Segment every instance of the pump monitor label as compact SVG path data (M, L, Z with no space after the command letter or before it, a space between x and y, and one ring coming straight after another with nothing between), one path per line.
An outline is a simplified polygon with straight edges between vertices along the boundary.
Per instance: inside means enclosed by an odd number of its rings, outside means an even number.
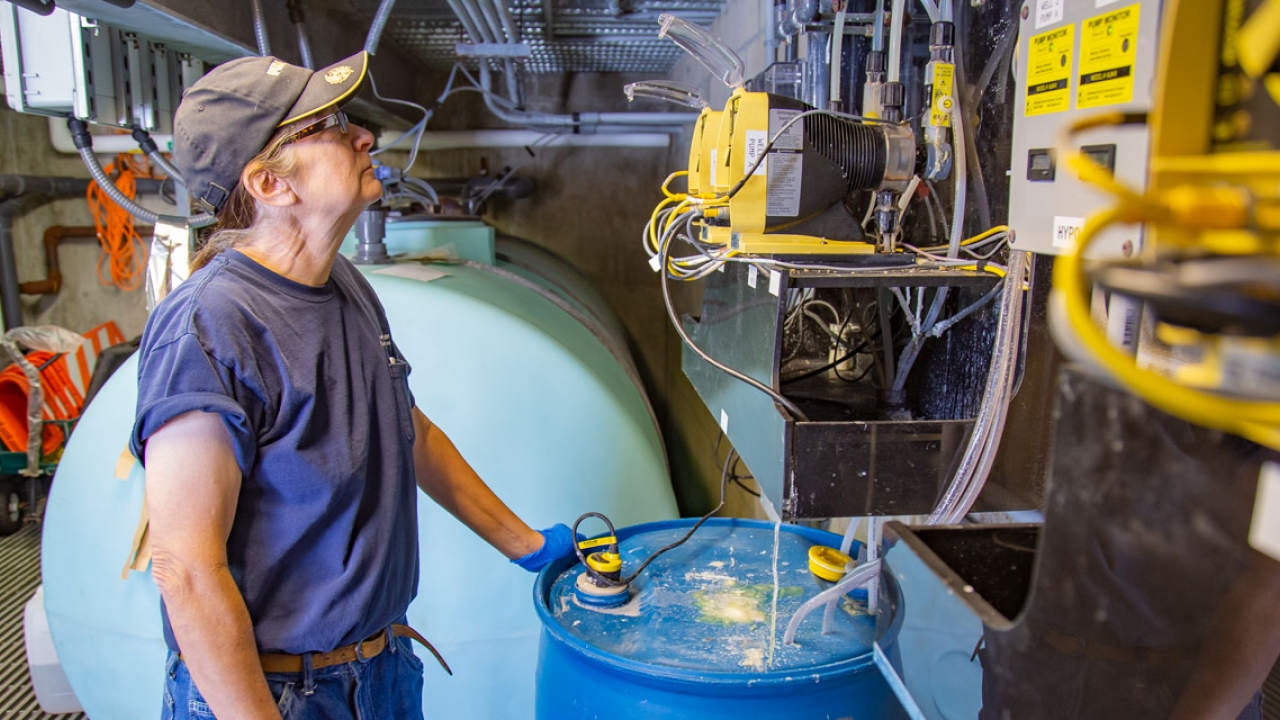
M1081 26L1079 75L1076 105L1078 109L1094 108L1130 102L1133 97L1135 67L1141 6L1134 4L1084 21Z
M1073 69L1073 58L1075 26L1070 25L1060 29L1034 36L1030 39L1027 92L1024 112L1026 116L1042 115L1069 110L1071 102L1071 77Z
M954 65L947 63L935 63L932 68L932 86L929 125L933 127L952 127L951 118L953 107L953 93Z

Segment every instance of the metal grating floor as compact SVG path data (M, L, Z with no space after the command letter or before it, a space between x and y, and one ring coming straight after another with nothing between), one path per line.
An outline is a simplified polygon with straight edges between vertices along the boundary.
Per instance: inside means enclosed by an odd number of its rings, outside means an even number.
M647 72L663 75L683 53L673 42L658 39L658 16L666 11L698 24L707 25L721 13L724 0L505 0L523 40L529 44L533 57L519 61L524 71L534 73L559 72ZM455 46L466 39L460 24L443 0L401 0L395 7L385 33L430 67L447 68L457 60ZM378 3L365 0L370 17Z
M1277 662L1271 671L1263 686L1263 718L1280 718L1280 662Z
M7 720L35 720L46 718L73 720L86 718L84 714L49 715L41 711L35 697L27 667L23 631L23 617L25 605L40 583L40 526L28 525L17 533L0 539L0 718Z

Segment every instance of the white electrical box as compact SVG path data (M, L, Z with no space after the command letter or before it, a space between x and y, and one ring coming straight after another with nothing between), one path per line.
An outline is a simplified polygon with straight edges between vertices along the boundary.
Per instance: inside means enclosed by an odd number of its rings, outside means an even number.
M5 86L8 105L15 111L61 117L73 116L97 124L128 128L135 124L150 132L171 133L173 115L183 90L203 74L204 63L138 33L108 26L59 8L48 16L41 16L8 3L0 3L0 48L3 52Z
M8 104L15 111L51 115L66 115L74 110L77 73L73 60L78 44L73 37L78 29L79 17L60 9L47 16L41 16L8 3L0 4L0 48L3 52L5 86Z
M1115 203L1110 197L1078 180L1059 155L1066 128L1081 118L1105 112L1148 112L1157 61L1161 1L1152 0L1027 0L1021 15L1017 67L1018 88L1013 125L1009 219L1017 249L1055 255L1069 248L1088 215ZM1076 135L1068 147L1084 152L1131 188L1145 189L1149 157L1149 130L1144 124L1093 129ZM1142 243L1142 227L1118 226L1105 230L1089 253L1100 257L1137 255Z

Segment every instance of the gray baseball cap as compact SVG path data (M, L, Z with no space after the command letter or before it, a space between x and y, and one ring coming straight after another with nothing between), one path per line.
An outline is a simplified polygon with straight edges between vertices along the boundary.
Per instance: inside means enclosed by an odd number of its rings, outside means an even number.
M186 90L175 115L173 158L193 198L213 212L220 210L237 184L245 165L264 149L279 128L341 106L358 92L367 77L369 53L362 52L315 72L269 56L239 58L216 67Z

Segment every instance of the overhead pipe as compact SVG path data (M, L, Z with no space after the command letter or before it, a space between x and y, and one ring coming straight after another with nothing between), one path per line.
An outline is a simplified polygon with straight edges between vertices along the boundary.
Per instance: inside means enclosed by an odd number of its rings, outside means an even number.
M642 113L609 112L605 113L590 112L559 115L521 110L512 110L502 107L494 101L491 89L490 70L482 63L480 78L486 105L499 119L516 125L560 129L574 129L579 132L584 128L596 128L600 126L661 127L675 128L696 121L698 115L694 113L664 113L660 112Z
M10 0L14 5L39 15L44 16L48 16L52 14L56 8L54 0L47 0L47 2L42 0Z
M266 23L265 16L261 0L251 0L254 31L258 49L260 56L268 56L272 54Z
M507 42L512 43L518 43L521 39L521 35L507 6L505 0L489 0L495 7L498 13L502 26L506 33Z
M6 330L23 325L18 276L13 236L13 222L26 209L28 197L17 197L0 202L0 309Z
M519 129L494 129L488 130L430 131L424 133L419 144L419 151L438 151L468 148L520 148L533 146L545 141L546 133ZM562 147L670 147L671 135L657 132L650 128L640 133L562 134L555 138L551 146ZM398 132L379 135L378 146L382 147L400 136Z
M478 43L483 42L483 37L474 20L463 6L461 0L446 0L449 6L461 23L466 34L472 43Z

